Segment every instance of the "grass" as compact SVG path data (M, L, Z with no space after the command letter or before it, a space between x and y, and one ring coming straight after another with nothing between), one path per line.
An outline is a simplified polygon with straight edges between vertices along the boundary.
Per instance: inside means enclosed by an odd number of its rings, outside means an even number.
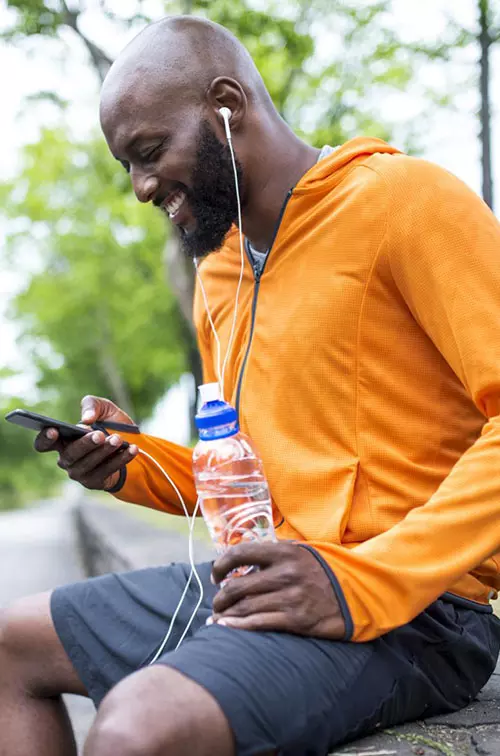
M413 745L420 745L427 746L436 750L444 756L456 756L456 753L451 746L445 743L434 740L425 736L411 733L402 733L391 730L385 730L386 733L394 736L399 741L403 740L412 744Z

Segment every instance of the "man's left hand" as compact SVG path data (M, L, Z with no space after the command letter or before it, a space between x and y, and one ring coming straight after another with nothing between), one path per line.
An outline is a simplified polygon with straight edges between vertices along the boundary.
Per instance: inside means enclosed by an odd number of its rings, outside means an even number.
M247 630L278 631L330 639L342 639L345 635L345 623L329 577L319 562L307 549L292 543L247 543L233 547L215 561L212 571L213 581L218 585L233 569L246 565L256 565L260 569L242 577L232 577L220 590L214 598L212 621L230 627Z

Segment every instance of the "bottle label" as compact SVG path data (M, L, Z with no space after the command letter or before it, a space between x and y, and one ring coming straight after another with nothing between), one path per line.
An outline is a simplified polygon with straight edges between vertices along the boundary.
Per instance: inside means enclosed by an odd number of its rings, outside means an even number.
M213 427L206 429L199 429L199 436L201 440L214 440L220 438L228 437L239 432L239 428L238 423L233 422L228 424Z

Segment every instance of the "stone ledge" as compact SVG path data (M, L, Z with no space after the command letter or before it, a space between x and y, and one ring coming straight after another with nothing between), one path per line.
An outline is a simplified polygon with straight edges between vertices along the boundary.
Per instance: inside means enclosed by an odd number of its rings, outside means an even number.
M500 756L500 665L475 702L462 711L391 729L337 749L329 756ZM86 499L75 507L74 515L81 557L88 575L93 576L112 571L121 571L159 565L174 561L187 561L187 546L185 537L155 528L126 514L121 510L96 504ZM194 548L196 561L205 561L213 558L213 550L205 543L197 541Z
M80 555L87 575L94 576L115 571L119 572L164 564L175 561L188 561L187 536L156 528L130 515L120 508L108 507L85 499L74 507L73 513ZM214 552L207 543L197 540L193 543L196 562L206 561L214 558Z

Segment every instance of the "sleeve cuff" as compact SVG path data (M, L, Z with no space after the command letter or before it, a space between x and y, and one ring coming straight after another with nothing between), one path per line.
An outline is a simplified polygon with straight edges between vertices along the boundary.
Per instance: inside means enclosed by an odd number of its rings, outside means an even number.
M353 635L354 629L354 625L349 608L342 589L338 580L334 572L317 550L305 543L297 544L310 552L316 559L323 568L330 580L333 590L338 602L341 611L345 626L345 633L342 641L350 641Z
M105 492L112 494L118 493L123 487L126 481L127 474L126 465L120 469L119 473L119 477L116 484L113 487L105 489Z

